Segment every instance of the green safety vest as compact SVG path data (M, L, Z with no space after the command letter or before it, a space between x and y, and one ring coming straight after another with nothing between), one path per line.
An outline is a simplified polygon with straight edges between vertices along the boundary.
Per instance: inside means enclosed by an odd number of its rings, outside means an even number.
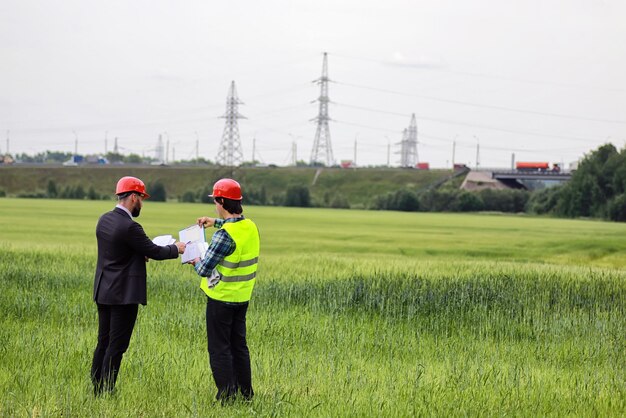
M244 302L249 301L254 287L260 249L260 242L258 230L255 224L250 219L244 219L236 222L225 222L221 229L225 230L234 241L236 245L234 252L222 260L215 268L214 274L219 274L220 280L212 289L208 285L208 278L203 278L200 288L212 299L227 302Z

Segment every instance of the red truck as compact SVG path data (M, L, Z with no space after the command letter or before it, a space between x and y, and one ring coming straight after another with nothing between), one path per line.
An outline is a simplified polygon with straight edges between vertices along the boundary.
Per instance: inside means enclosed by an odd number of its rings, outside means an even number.
M549 171L556 172L561 172L560 165L557 163L553 163L551 168L549 162L516 162L516 169L522 171L534 171L545 172Z

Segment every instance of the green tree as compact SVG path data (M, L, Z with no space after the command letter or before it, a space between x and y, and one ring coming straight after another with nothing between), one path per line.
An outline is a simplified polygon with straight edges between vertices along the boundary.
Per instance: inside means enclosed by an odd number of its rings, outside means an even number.
M70 159L73 155L72 153L61 152L57 151L46 151L45 157L45 161L48 162L60 162L58 163L64 162Z
M154 201L158 201L165 202L167 199L167 195L165 187L161 180L157 179L149 185L147 190L150 195L150 200Z
M612 199L608 203L608 208L607 210L608 214L608 218L613 221L626 222L626 193L624 193Z
M475 193L466 191L462 191L458 196L455 203L454 210L462 212L479 211L483 210L484 204L481 198Z
M562 186L556 186L552 187L548 187L534 191L530 195L525 210L530 213L541 214L546 214L553 213L558 203L562 190Z
M58 191L57 186L54 180L50 179L47 184L47 197L50 198L56 198L58 195Z
M131 154L127 156L125 156L124 155L123 160L125 163L132 164L141 164L143 161L142 157L137 154Z
M379 210L415 211L420 210L420 202L415 192L407 188L401 189L394 192L390 192L383 195L379 195L375 197L372 203L372 208Z
M456 206L456 200L461 191L457 189L447 188L442 188L440 189L432 189L420 194L419 201L420 210L423 211L433 212L452 211Z
M341 194L337 194L332 198L330 202L329 207L333 208L342 209L349 209L350 205L348 200L345 196Z
M287 187L285 201L285 206L292 207L311 207L310 195L308 187L301 185L291 185Z
M211 197L208 196L213 193L212 192L212 187L211 187L207 185L200 192L198 198L199 201L203 203L212 203L213 201Z
M85 199L86 194L84 189L82 185L78 185L74 190L73 198L76 199L81 199L79 200Z
M95 190L93 186L90 186L90 187L87 193L87 198L90 200L100 200L100 196Z
M73 194L73 192L71 186L67 185L69 186L65 186L60 193L59 196L62 199L70 199Z
M179 201L189 203L193 203L196 201L195 194L193 191L186 191L180 198L179 196Z
M247 190L244 195L244 197L246 204L255 205L266 205L267 203L266 189L263 185L260 190L244 188L244 190Z
M105 157L106 157L107 161L112 164L123 162L124 158L125 157L121 154L112 152L108 152Z
M507 189L501 190L485 189L478 192L478 193L484 204L484 210L515 213L524 211L530 195L529 191Z
M612 219L620 201L618 198L626 186L626 147L620 152L611 144L605 144L585 157L580 164L569 183L563 187L562 193L556 208L558 214L570 217L595 217Z

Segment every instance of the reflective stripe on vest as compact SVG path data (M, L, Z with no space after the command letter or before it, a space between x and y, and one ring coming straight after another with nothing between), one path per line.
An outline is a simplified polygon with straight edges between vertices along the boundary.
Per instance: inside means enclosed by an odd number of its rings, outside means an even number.
M219 264L223 266L224 267L230 268L232 269L240 267L245 267L250 266L257 263L258 261L258 257L256 257L250 260L241 261L238 263L233 263L229 262L224 259Z
M251 220L244 219L236 222L225 222L222 227L235 242L235 249L233 253L222 260L214 270L214 274L218 274L221 280L213 287L209 287L207 278L202 278L201 288L207 295L213 299L228 302L242 302L249 301L254 287L260 248L258 229Z

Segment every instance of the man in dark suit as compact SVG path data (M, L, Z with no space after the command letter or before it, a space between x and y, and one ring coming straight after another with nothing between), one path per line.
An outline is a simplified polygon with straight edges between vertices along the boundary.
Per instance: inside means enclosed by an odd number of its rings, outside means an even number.
M91 371L94 393L98 395L105 391L113 391L123 355L128 347L138 312L138 304L147 305L146 284L146 263L148 259L160 260L176 258L185 251L185 244L179 242L166 246L158 246L147 237L141 225L131 219L140 215L143 200L149 196L142 181L134 177L124 177L117 182L116 193L119 202L113 210L102 215L99 220L96 229L98 256L95 277L93 298L97 305L99 324L97 346L94 353Z

